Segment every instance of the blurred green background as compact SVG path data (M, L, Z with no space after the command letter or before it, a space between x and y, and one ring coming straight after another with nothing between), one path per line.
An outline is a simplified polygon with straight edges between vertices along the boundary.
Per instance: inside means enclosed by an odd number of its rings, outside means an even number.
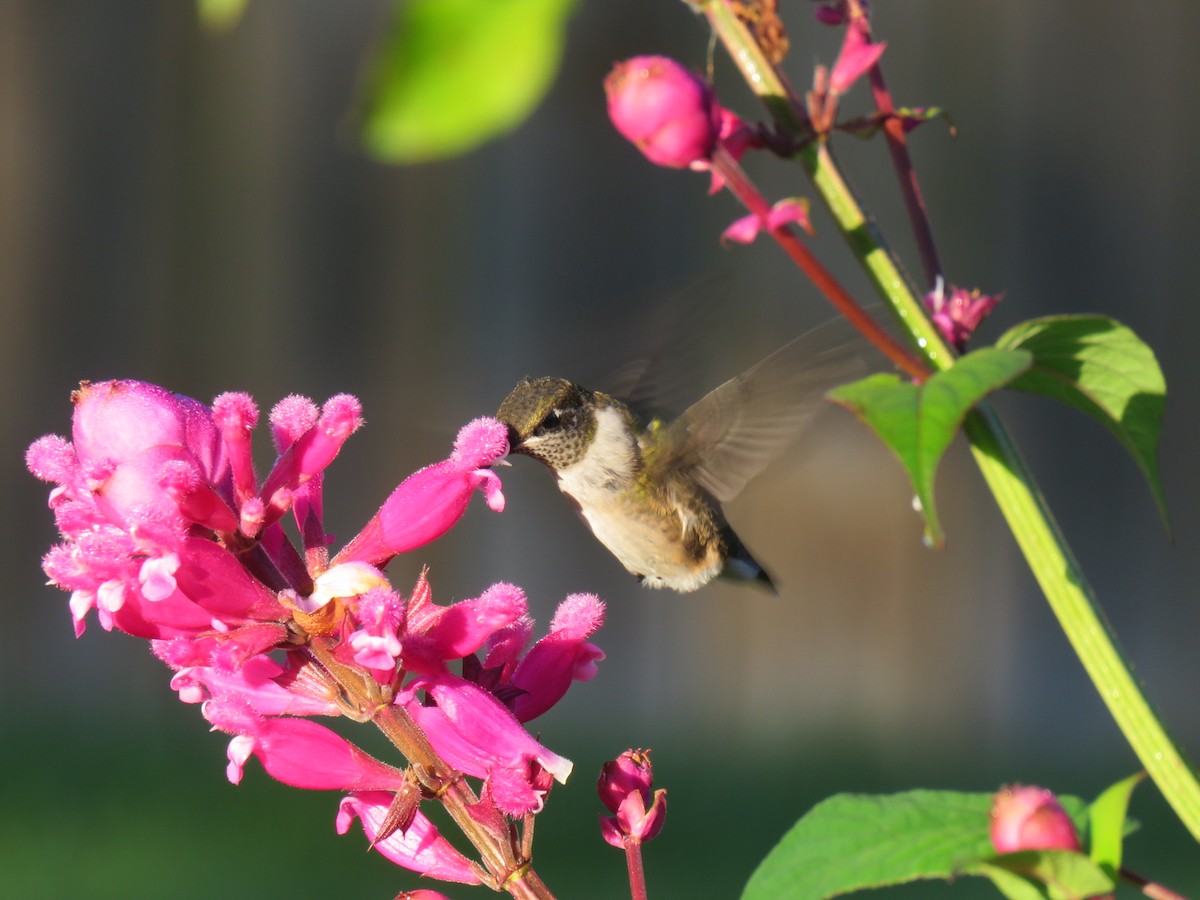
M390 3L252 0L239 26L221 37L202 31L192 2L0 0L0 360L14 415L1 435L3 542L13 583L0 644L0 895L16 897L389 897L417 880L366 851L361 835L334 836L335 797L283 789L252 764L238 789L224 781L224 740L169 691L167 672L139 641L91 627L75 641L64 594L46 587L36 561L55 538L43 486L22 471L22 450L41 433L69 431L68 394L80 379L139 377L206 400L225 390L250 390L265 409L287 393L359 395L368 421L327 475L329 529L349 538L404 475L445 455L459 425L493 409L523 374L593 379L626 363L645 324L662 308L716 310L683 330L704 344L695 397L830 313L769 244L723 251L715 236L740 212L727 196L706 197L704 176L652 168L607 125L600 82L616 58L661 51L703 68L707 38L702 21L674 0L584 0L569 24L564 65L547 99L518 131L458 160L399 169L362 152L351 113L366 61L385 33ZM625 862L599 839L592 781L602 762L630 746L653 747L658 781L671 791L669 824L645 856L653 898L734 897L756 862L802 810L835 791L990 790L1017 780L1087 797L1138 767L1058 630L961 444L949 454L937 486L948 547L924 551L901 468L847 415L834 412L729 508L734 526L779 578L781 597L720 586L689 596L643 592L587 534L536 464L518 459L504 474L508 508L500 517L477 505L449 537L389 569L402 590L427 562L441 602L475 595L497 579L523 585L542 624L565 593L594 590L610 602L601 673L536 724L547 744L576 760L576 775L539 820L536 866L562 898L621 897ZM900 102L947 107L959 134L929 124L912 139L949 281L1007 293L980 342L1019 320L1050 312L1100 311L1123 320L1156 349L1170 385L1161 461L1176 537L1168 540L1135 466L1095 422L1023 396L1002 407L1151 697L1193 756L1200 746L1196 705L1200 504L1196 266L1200 6L1181 0L1141 8L1113 0L1010 1L880 0L873 6L888 79ZM1182 891L1200 892L1200 853L1151 786L1139 788L1132 811L1144 828L1128 842L1127 864ZM915 271L884 148L845 141L838 148L857 189ZM836 53L837 34L811 24L809 3L783 4L794 43L788 69L799 86ZM827 221L817 218L816 250L861 298L866 286ZM766 158L749 165L774 194L810 193L790 168ZM720 55L717 80L727 106L758 116ZM911 886L894 897L992 896L990 887Z

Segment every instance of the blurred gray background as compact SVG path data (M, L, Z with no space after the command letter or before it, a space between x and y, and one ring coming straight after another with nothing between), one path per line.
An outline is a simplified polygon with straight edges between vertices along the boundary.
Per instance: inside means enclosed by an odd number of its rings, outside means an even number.
M704 176L651 167L607 123L600 81L616 58L662 51L702 68L708 39L702 21L674 0L584 0L571 23L564 67L548 99L520 130L459 160L400 169L372 161L356 145L350 113L363 66L389 15L386 1L252 0L242 24L223 37L201 31L191 2L0 0L0 361L14 412L2 434L3 543L13 584L0 637L0 893L12 896L390 896L416 880L364 852L361 836L334 838L334 798L282 789L255 767L236 791L223 780L223 741L168 690L168 674L141 643L97 627L73 639L65 594L46 587L37 560L55 538L43 486L22 470L23 449L41 433L69 433L69 393L81 379L144 378L207 401L224 390L249 390L265 410L287 393L358 395L368 420L327 475L328 528L348 539L404 475L445 455L459 425L494 408L521 375L561 374L584 382L621 367L662 309L708 311L681 332L704 345L695 398L831 313L771 244L722 250L716 236L740 211L728 196L707 197ZM441 602L476 595L497 579L522 584L542 625L566 593L593 590L609 602L601 672L537 724L546 743L576 759L577 776L550 799L537 864L562 897L621 897L624 861L599 842L591 783L602 762L630 746L651 747L673 809L664 835L646 851L652 897L733 896L760 856L805 807L836 791L895 791L917 786L989 791L1008 781L1033 781L1088 798L1138 766L1067 646L961 442L948 453L937 487L948 547L926 551L901 468L848 414L833 410L728 510L742 537L779 577L781 596L719 585L689 596L642 591L584 530L540 466L520 458L503 475L509 509L497 517L477 501L455 532L389 569L402 590L426 562ZM959 134L932 123L913 134L912 145L950 282L1007 294L978 341L1036 314L1095 311L1122 319L1157 350L1170 387L1160 460L1176 535L1169 541L1135 465L1097 423L1029 397L1005 399L1005 415L1150 694L1185 747L1200 753L1196 698L1200 505L1195 288L1200 7L1184 0L1135 7L1115 0L879 1L873 7L887 75L899 103L948 108ZM1150 785L1134 802L1145 829L1128 844L1127 863L1182 890L1200 890L1200 854ZM835 150L910 270L917 268L883 145L843 139ZM800 86L835 55L839 35L811 24L808 3L783 4L794 44L787 69ZM818 216L815 250L868 303L866 285L828 221ZM765 156L747 165L775 196L811 192L797 170ZM726 103L753 119L759 113L718 54L718 86ZM901 896L970 896L970 887L921 886Z

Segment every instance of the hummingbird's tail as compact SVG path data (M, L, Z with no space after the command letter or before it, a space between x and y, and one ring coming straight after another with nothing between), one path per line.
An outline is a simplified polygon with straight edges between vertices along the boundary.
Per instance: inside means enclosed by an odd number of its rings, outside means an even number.
M779 594L774 581L762 565L752 556L738 537L729 526L725 525L722 531L722 538L725 542L727 553L721 577L735 580L756 582L775 595Z

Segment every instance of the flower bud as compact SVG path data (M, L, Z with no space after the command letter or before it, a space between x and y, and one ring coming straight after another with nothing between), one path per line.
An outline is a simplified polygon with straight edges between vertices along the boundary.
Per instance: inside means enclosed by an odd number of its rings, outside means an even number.
M616 760L605 763L597 787L600 800L615 815L611 817L600 816L602 835L607 843L619 848L624 847L627 838L640 843L652 839L662 830L666 813L666 789L660 789L652 794L653 774L648 751L631 750L623 752Z
M1081 851L1081 846L1074 824L1051 791L1040 787L1015 785L1003 789L995 796L991 813L991 838L994 849L999 853L1009 853L1027 850L1058 850Z
M980 324L1002 299L1003 294L991 295L981 294L979 290L968 290L951 285L948 291L940 277L935 288L923 298L932 320L943 336L959 353L964 352L970 337Z
M683 168L707 161L717 143L720 121L714 95L706 82L676 61L660 56L639 56L616 64L605 80L609 116L618 132L636 145L651 162L668 167Z

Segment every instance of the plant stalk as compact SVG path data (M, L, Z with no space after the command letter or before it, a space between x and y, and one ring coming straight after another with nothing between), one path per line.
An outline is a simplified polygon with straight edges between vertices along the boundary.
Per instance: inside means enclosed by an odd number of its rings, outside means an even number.
M1200 781L1148 702L1098 608L1093 593L1030 474L994 409L985 401L967 418L964 429L977 463L1066 636L1129 744L1185 826L1200 841ZM939 370L952 365L955 357L927 317L909 283L847 185L824 141L811 141L796 156L831 211L857 259L931 366ZM797 135L803 128L795 98L747 29L737 18L727 0L703 0L698 4L753 91L759 96L782 132Z

